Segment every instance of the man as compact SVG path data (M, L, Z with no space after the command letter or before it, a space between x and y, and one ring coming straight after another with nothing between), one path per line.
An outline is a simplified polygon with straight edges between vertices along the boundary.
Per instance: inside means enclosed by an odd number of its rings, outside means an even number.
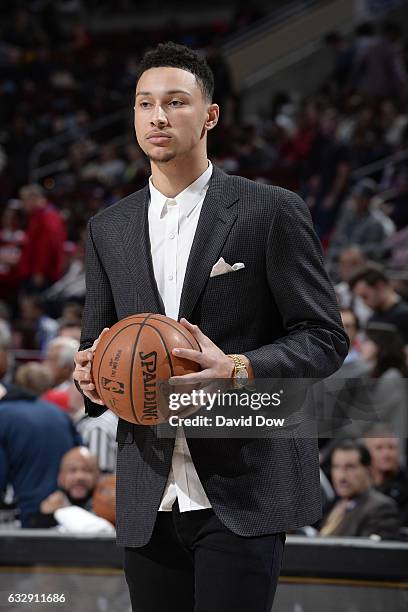
M337 257L340 251L346 247L357 245L365 256L372 257L379 253L388 234L386 230L382 216L384 214L373 209L373 201L378 191L376 183L371 179L363 179L353 188L351 201L345 208L340 217L336 225L336 229L330 241L329 253L329 257L333 258ZM392 222L388 218L388 222L393 226Z
M64 261L64 243L66 239L65 223L60 213L48 202L40 185L33 184L25 186L21 190L20 195L28 220L26 240L21 255L18 272L26 291L39 292L47 288L62 276Z
M399 508L402 522L404 526L408 526L408 478L401 466L401 444L399 438L395 437L387 427L379 425L374 427L367 433L364 441L370 453L371 459L371 473L374 485L376 489L395 500Z
M335 292L341 309L351 309L355 312L361 327L365 326L372 313L371 309L369 309L359 297L353 295L348 283L349 279L355 271L365 265L366 261L361 251L356 245L344 248L339 254L338 261L338 273L341 281L335 285Z
M84 311L82 341L74 375L88 399L87 412L94 417L105 410L90 377L92 354L102 330L128 315L140 312L160 312L180 321L196 337L203 351L187 353L202 366L196 378L201 381L242 377L325 377L340 366L349 346L340 321L335 296L322 264L320 245L314 233L307 207L294 193L224 174L207 161L207 134L217 125L219 109L212 101L213 77L201 56L187 48L169 42L145 55L136 88L135 127L138 143L150 159L152 175L148 186L93 218L88 225L87 264L87 297ZM117 507L118 544L125 546L125 571L134 610L191 612L195 605L197 609L270 612L283 554L285 531L314 522L320 517L319 463L315 439L221 439L185 438L182 427L177 429L176 440L160 437L160 428L135 426L120 419L118 424ZM221 257L229 264L242 263L238 271L209 277L213 267Z
M20 303L20 309L21 317L15 324L16 329L21 336L21 347L30 350L39 350L45 354L49 342L58 335L58 322L50 317L45 312L45 306L44 302L40 296L36 294L27 294L21 296Z
M73 386L72 377L74 366L74 358L79 346L78 342L71 338L59 336L49 342L44 363L50 373L52 380L52 388L43 395L43 398L58 405L63 409L67 411L70 409L69 402L71 387Z
M16 387L6 388L0 385L0 492L4 492L8 483L12 485L20 512L22 527L29 527L30 516L36 513L42 500L56 489L60 460L67 451L80 443L80 439L68 416L55 406L38 398L32 392Z
M340 141L337 131L339 121L336 109L328 108L323 114L319 121L319 130L308 155L306 171L308 175L307 184L307 201L312 211L317 230L322 239L326 242L334 223L338 208L344 197L351 169L349 147Z
M6 321L0 319L0 381L2 381L6 376L9 370L10 360L10 352L12 337L10 327Z
M58 488L41 501L40 510L30 521L30 526L43 527L56 526L58 523L53 516L57 509L74 505L89 510L91 509L92 495L96 486L99 476L99 471L96 457L90 452L88 448L81 446L76 446L65 453L61 460L58 475Z
M104 519L94 514L93 507L93 497L99 478L99 472L96 457L85 447L78 446L67 452L62 459L58 476L58 489L42 501L39 512L32 516L30 520L30 527L39 528L57 527L65 532L73 533L78 532L98 533L102 532L113 533L112 525Z
M371 485L370 468L371 459L368 450L362 443L349 439L345 439L337 444L331 455L331 478L336 493L339 499L325 519L320 532L320 536L356 536L363 537L378 536L383 539L396 539L399 535L400 522L396 503L379 492L374 490Z
M404 341L404 344L408 344L408 305L398 294L393 288L389 280L382 270L378 266L371 264L359 269L350 277L349 282L350 287L355 295L361 298L368 307L375 312L369 320L370 323L375 322L392 324L396 327Z
M358 319L355 313L352 309L341 309L340 313L343 325L350 341L350 349L343 364L333 376L349 378L357 378L361 376L367 376L369 372L369 366L365 363L361 353L361 342L359 339L359 331L360 331Z

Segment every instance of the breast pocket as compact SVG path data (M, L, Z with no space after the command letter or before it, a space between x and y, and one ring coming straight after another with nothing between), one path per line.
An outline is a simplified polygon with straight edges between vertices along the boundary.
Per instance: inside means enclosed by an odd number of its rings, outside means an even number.
M248 280L248 276L247 269L243 268L242 269L217 275L209 278L207 285L208 288L211 288L212 286L216 287L240 285L246 284Z

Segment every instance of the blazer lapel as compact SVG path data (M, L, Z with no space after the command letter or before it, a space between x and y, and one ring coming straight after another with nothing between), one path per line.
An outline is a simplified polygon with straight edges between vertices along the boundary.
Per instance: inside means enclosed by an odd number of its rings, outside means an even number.
M184 317L188 319L192 312L209 278L213 266L219 258L220 253L237 217L237 212L231 207L239 198L235 191L231 189L228 176L215 166L207 193L205 197L188 261L180 302L178 318Z
M146 312L152 312L165 314L164 304L158 291L157 284L155 279L151 254L148 221L149 189L147 185L146 187L132 195L129 204L127 212L124 216L124 224L122 228L122 246L125 251L125 255L124 259L127 263L135 288L143 299Z

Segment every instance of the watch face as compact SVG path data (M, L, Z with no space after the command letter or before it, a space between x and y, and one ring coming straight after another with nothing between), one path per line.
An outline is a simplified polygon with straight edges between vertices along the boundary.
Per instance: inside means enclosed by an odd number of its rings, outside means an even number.
M248 376L246 372L243 370L239 370L236 375L236 378L240 380L240 381L245 380L247 380Z
M239 387L241 387L248 383L248 375L246 371L244 370L239 370L236 372L235 379L235 384Z

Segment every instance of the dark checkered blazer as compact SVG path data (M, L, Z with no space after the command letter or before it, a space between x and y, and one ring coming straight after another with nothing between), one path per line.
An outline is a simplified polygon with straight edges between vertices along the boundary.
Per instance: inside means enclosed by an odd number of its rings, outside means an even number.
M324 269L320 245L313 229L308 208L297 195L282 188L261 184L236 176L229 176L215 167L203 205L189 259L180 304L179 315L198 325L225 353L246 354L250 360L256 377L285 378L316 378L328 376L340 366L348 351L348 341L342 326L332 285ZM243 536L254 536L293 529L317 521L321 515L317 440L291 436L277 439L187 439L195 467L216 515L232 531ZM80 349L89 347L102 329L129 315L142 312L165 313L155 282L149 241L148 216L149 190L147 186L93 217L88 226L86 267L87 291ZM157 427L139 426L120 420L117 431L118 451L117 476L117 536L119 545L139 547L149 541L171 465L174 439L158 437ZM211 268L221 256L229 263L244 262L245 269L210 278ZM87 413L97 417L105 409L87 400Z

